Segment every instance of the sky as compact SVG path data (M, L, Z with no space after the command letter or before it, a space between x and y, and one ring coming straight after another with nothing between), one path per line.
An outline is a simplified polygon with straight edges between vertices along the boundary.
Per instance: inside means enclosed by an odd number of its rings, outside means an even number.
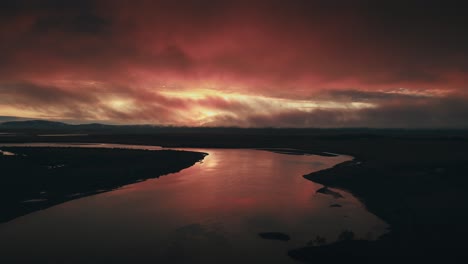
M227 1L217 0L152 1L88 0L74 1L52 0L1 0L0 8L0 115L84 123L93 122L187 126L288 127L461 128L468 128L468 17L461 1L422 1L411 0L375 1L249 0Z

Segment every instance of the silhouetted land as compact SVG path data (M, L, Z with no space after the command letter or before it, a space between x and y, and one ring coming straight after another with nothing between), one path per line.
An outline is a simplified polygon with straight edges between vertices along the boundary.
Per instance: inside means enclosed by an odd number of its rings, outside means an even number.
M158 177L165 174L177 172L196 163L204 158L205 153L166 150L156 151L113 149L51 148L3 147L0 149L17 154L13 156L0 155L0 204L2 209L0 213L0 222L4 222L33 211L46 208L59 203L100 192L106 191L141 180Z
M417 256L419 261L439 256L449 257L466 254L468 233L468 130L416 130L340 129L327 130L317 129L231 129L227 128L207 129L166 128L160 130L153 128L147 131L140 130L134 133L122 130L114 133L104 130L84 136L58 137L38 137L37 133L64 133L59 130L30 130L0 129L0 132L14 133L21 132L20 136L0 136L0 142L99 142L156 145L168 147L210 147L233 148L284 148L279 152L291 152L290 148L300 149L295 154L307 153L320 154L327 152L351 155L355 160L341 164L333 168L305 176L306 178L330 187L346 189L362 200L369 210L390 224L392 232L375 242L356 240L344 240L331 245L317 246L309 246L305 244L303 248L290 251L289 255L298 260L314 262L321 258L329 261L338 256L347 259L351 256L360 256L376 258L383 256ZM90 132L81 130L67 130L67 133Z
M380 257L417 257L419 261L430 260L435 257L451 258L464 256L468 247L468 202L467 192L468 184L468 148L465 140L446 141L442 140L432 140L416 142L412 141L407 142L395 139L388 142L379 142L380 151L369 145L373 140L363 140L356 159L338 165L332 168L303 176L305 178L328 186L350 190L355 195L360 198L370 211L384 219L391 227L392 231L375 242L359 241L343 241L321 247L307 247L290 251L289 255L299 260L314 262L319 257L347 258L351 256Z
M266 232L262 233L259 233L259 236L264 239L273 240L285 241L289 241L291 239L289 235L279 232Z

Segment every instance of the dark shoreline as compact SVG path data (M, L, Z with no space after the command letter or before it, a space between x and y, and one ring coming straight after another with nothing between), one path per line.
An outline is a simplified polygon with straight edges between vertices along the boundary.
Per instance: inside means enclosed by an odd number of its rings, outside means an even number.
M340 131L299 131L295 133L286 130L243 132L239 134L221 132L217 130L205 130L201 132L185 133L119 134L101 133L77 137L37 137L32 134L16 137L4 137L0 138L4 143L45 142L83 142L152 145L165 147L282 149L288 153L293 148L301 151L292 154L320 154L326 152L339 153L356 157L353 161L346 162L329 169L314 173L305 177L321 184L349 191L363 202L368 210L390 224L391 232L376 242L350 240L319 247L308 247L305 243L304 248L289 251L289 255L299 260L314 262L320 258L330 260L339 255L345 258L355 256L375 258L380 261L385 257L397 257L416 256L420 259L429 260L435 256L463 256L468 248L466 241L468 234L468 177L468 131L394 131L390 130Z
M313 263L319 260L337 261L348 260L356 258L376 261L397 260L409 257L422 261L428 261L438 258L450 259L466 255L468 229L466 225L468 218L467 201L465 192L468 180L463 177L468 171L468 165L466 161L457 159L434 162L421 161L416 158L404 161L400 160L394 164L382 162L377 158L368 160L356 159L338 164L331 168L305 175L304 178L323 185L348 191L361 200L369 210L390 224L390 232L384 235L375 241L355 240L340 241L324 246L307 246L289 251L288 255L296 260ZM440 153L436 153L434 157L439 157Z
M0 214L0 223L9 221L17 217L75 199L113 190L122 186L153 178L177 172L193 165L204 158L207 153L185 151L165 150L152 151L146 150L114 149L86 148L40 147L0 147L4 150L17 154L13 156L0 156L0 167L2 171L1 178L2 182L0 196L0 203L2 210Z

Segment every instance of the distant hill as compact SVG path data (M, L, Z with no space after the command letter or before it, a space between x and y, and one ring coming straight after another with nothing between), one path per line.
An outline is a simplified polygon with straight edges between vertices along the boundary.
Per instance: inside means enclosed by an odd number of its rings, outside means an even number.
M95 130L116 128L131 127L141 127L139 126L123 126L102 124L98 123L80 124L70 124L62 122L45 120L37 120L15 121L9 121L1 123L0 119L0 128L11 129L26 129L49 130L69 130L73 129L90 130Z
M0 129L7 131L36 131L65 132L78 132L97 131L101 131L132 132L138 132L150 130L154 130L155 126L147 125L113 125L97 123L81 124L70 124L62 122L45 120L36 120L14 121L7 121L2 123L2 121L0 118Z
M6 128L36 128L41 129L60 128L64 128L68 126L73 126L68 124L60 122L41 120L29 120L25 121L15 121L3 122L0 126Z
M21 117L11 116L0 116L0 123L5 122L18 121L22 121L29 120L31 119Z
M441 136L446 137L449 133L451 136L468 135L468 130L440 129L386 129L364 128L262 128L217 127L188 127L145 125L114 125L98 123L80 124L70 124L63 122L44 120L36 120L8 121L1 123L4 119L0 119L0 132L5 133L16 133L44 135L45 134L108 134L124 134L128 135L145 134L192 134L215 135L253 135L302 136L314 136L325 140L332 139L369 138L392 137L416 135L420 137L423 135L428 136Z

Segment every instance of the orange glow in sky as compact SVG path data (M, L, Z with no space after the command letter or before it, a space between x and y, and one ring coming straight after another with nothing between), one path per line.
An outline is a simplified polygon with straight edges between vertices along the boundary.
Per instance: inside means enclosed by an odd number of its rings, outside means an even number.
M13 5L0 4L0 116L52 119L78 123L95 122L189 126L288 127L468 127L468 66L468 38L464 31L468 18L460 8L444 7L430 3L401 4L398 0L379 3L331 3L327 1L300 1L259 0L245 1L187 0L182 4L175 1L160 0L110 1L105 0L53 2L41 5L25 0Z

